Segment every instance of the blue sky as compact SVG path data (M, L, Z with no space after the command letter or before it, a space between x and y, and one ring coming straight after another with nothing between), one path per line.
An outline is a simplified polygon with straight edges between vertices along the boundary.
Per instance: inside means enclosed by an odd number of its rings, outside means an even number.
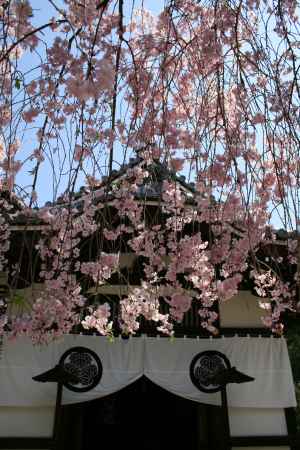
M54 189L54 182L49 161L46 161L40 166L37 185L38 199L39 206L43 205L46 201L54 199L57 195ZM58 13L48 0L29 0L34 12L33 24L37 27L49 21L53 16L57 17ZM19 158L23 160L37 147L36 133L42 124L41 120L40 123L35 123L27 128L21 139L22 144ZM124 0L124 11L125 17L129 20L132 10L132 4L136 8L143 7L156 15L163 9L164 1L160 0ZM26 51L18 63L21 72L26 72L39 65L40 60L36 52ZM17 184L26 188L30 192L28 188L32 183L32 175L28 172L33 169L30 160L21 170L17 177ZM46 29L38 35L47 45L51 44L54 34L50 29ZM64 0L53 0L58 7L64 7ZM84 176L79 177L79 184L84 184ZM65 184L62 183L59 192L63 190ZM43 54L44 49L40 47L39 51ZM34 71L33 76L37 75L39 71Z
M53 191L57 198L57 194L53 188L53 178L49 162L45 162L41 166L39 173L37 186L38 196L38 201L39 207L49 200L53 200ZM34 13L34 25L39 26L46 22L54 16L57 17L57 12L47 0L30 0ZM129 21L133 3L136 9L142 7L157 15L163 9L165 1L161 0L124 0L124 10L125 16ZM24 160L37 146L36 133L40 124L34 124L34 127L27 129L22 138L21 159ZM19 62L19 66L22 71L29 71L40 63L39 57L35 52L31 54L28 50L23 56ZM23 187L32 184L32 176L28 172L32 167L29 162L21 171L17 178L17 183ZM42 32L44 33L39 35L47 45L51 44L54 35L49 28ZM63 7L64 3L63 0L53 0L58 7ZM84 184L84 174L79 179L78 185ZM66 184L62 183L59 190L60 194L64 189ZM275 225L280 226L277 219ZM259 132L258 134L258 142L260 139Z

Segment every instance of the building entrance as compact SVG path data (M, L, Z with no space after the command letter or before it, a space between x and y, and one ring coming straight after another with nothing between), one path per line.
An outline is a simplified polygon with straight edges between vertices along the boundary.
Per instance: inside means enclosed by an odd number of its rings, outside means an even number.
M116 393L101 399L75 405L65 406L61 426L61 448L71 448L75 450L91 450L105 448L112 450L128 449L133 450L180 450L184 449L193 450L206 449L206 445L200 447L201 436L205 432L200 428L206 425L199 415L199 404L177 396L161 388L144 377Z

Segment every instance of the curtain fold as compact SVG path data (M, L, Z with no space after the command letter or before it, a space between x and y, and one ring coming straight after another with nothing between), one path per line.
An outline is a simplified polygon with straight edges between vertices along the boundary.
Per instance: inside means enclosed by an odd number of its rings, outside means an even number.
M235 337L231 338L209 339L176 339L172 344L165 339L160 339L157 343L157 339L147 338L145 349L145 375L155 383L173 393L194 401L214 405L220 405L220 393L208 394L198 391L190 381L189 372L190 363L195 355L206 350L215 350L223 353L238 370L255 378L255 381L242 384L229 384L227 388L229 406L236 407L275 408L283 408L296 405L295 393L289 357L285 339L263 338L248 338Z
M35 346L27 339L19 339L15 341L4 340L3 354L0 363L0 406L46 406L55 404L56 384L33 382L32 377L55 366L65 351L76 346L86 347L97 353L101 360L103 368L103 375L99 384L89 392L78 393L63 389L63 403L68 404L82 402L106 396L124 388L144 375L159 386L179 396L198 402L216 405L220 405L220 394L206 394L197 390L191 382L189 372L191 362L195 355L206 350L216 350L225 354L237 369L255 378L255 382L228 385L228 402L231 407L283 408L296 406L296 402L291 369L285 339L235 337L231 338L209 339L176 338L172 341L166 338L133 337L125 340L116 338L112 344L106 337L75 335L66 335L63 339L45 346Z

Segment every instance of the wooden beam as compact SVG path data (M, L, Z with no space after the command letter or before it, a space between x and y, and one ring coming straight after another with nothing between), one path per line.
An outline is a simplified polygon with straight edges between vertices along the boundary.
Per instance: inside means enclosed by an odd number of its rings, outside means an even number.
M271 447L288 446L290 441L288 436L242 436L238 437L231 437L231 445L234 450L234 447L256 447L273 446Z
M52 449L53 442L52 438L32 437L0 437L0 449L48 449Z
M96 295L98 294L113 295L128 295L128 293L133 291L133 290L137 288L141 289L142 285L119 284L114 285L112 284L105 284L95 287L91 287L88 291L88 293ZM167 286L164 290L162 286L160 290L161 295L170 295L170 291L172 293L168 288ZM197 295L196 291L189 289L182 289L182 291L191 295L191 296L195 296Z
M50 230L52 228L48 225L38 224L34 225L34 224L29 225L23 224L25 225L18 224L20 225L10 225L9 228L10 231L40 231L48 229Z
M253 447L270 446L275 447L288 446L292 449L299 450L300 446L300 435L294 435L293 437L287 436L247 436L231 437L231 444L234 450L234 447Z

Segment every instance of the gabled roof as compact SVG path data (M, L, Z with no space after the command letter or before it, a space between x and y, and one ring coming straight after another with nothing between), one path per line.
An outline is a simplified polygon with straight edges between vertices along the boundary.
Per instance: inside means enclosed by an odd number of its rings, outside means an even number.
M150 175L145 179L143 184L139 186L135 195L137 200L146 200L158 201L161 197L163 189L163 182L166 180L174 180L180 184L180 188L187 198L187 202L192 202L195 194L195 187L194 183L187 183L185 177L186 176L178 176L175 171L169 168L166 163L161 162L158 160L154 160L152 164L146 164L142 157L137 156L136 158L130 158L128 163L121 166L120 170L113 170L110 177L108 176L104 176L101 181L93 188L93 192L95 199L95 204L105 199L107 201L114 199L113 187L126 176L128 170L137 167L145 167ZM79 191L73 195L74 206L80 209L82 202L82 198L88 191L87 187L82 186ZM63 196L58 198L56 203L47 202L45 206L52 207L60 207L66 204ZM104 189L105 195L100 194Z

